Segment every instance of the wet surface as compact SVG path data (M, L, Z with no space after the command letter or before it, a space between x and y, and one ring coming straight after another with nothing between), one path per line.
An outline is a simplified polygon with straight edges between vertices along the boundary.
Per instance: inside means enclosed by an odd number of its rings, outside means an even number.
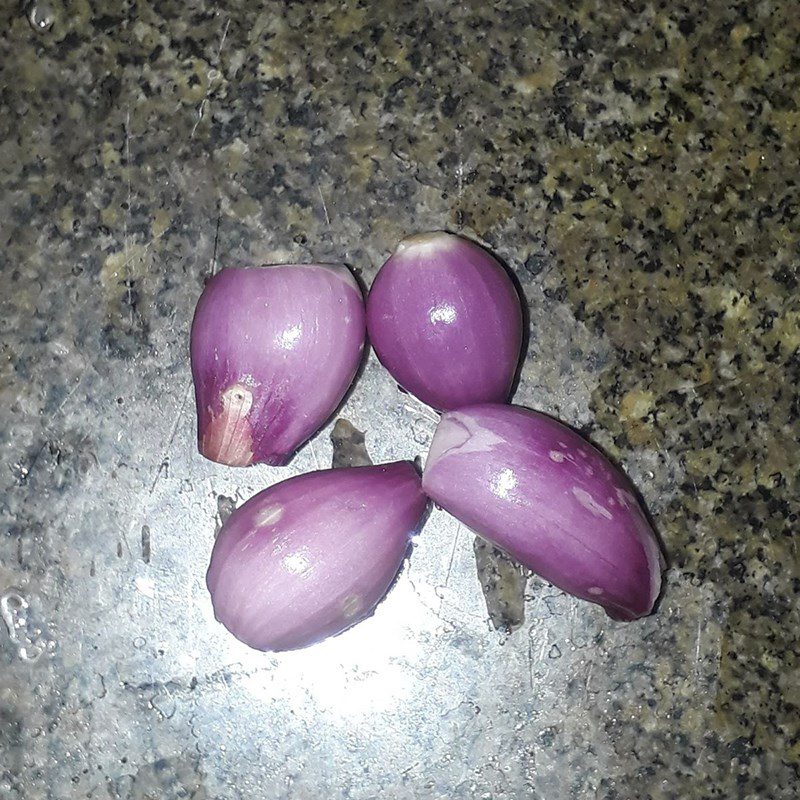
M366 447L366 441L364 432L358 430L347 420L343 418L338 418L335 423L330 435L332 447L332 468L366 466L373 464Z
M487 610L490 622L497 630L511 632L516 631L525 621L525 589L530 572L500 549L495 547L480 537L475 537L474 544L477 571L481 587L485 597Z
M800 577L797 548L800 307L798 297L798 16L791 2L663 7L647 3L339 4L65 3L0 5L0 613L0 798L374 798L796 798L800 790ZM470 532L434 510L393 590L372 619L310 650L273 656L248 651L214 622L203 580L216 529L236 505L277 480L332 463L331 423L284 468L227 469L197 456L188 358L188 324L205 279L223 266L286 261L346 261L367 285L401 237L433 227L461 231L492 249L515 272L529 305L530 341L515 400L556 415L583 431L623 466L641 492L670 556L664 597L655 616L626 626L532 578L509 595L481 588L494 580ZM340 414L361 432L374 462L424 456L437 416L403 392L371 356Z

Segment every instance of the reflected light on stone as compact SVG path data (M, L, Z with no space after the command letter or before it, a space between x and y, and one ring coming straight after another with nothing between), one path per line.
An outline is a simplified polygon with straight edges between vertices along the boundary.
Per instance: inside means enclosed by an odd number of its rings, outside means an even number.
M135 578L134 585L136 590L142 595L151 599L154 599L156 594L155 583L153 579L148 577L140 577Z
M305 713L310 706L324 713L331 724L338 717L347 725L353 720L375 719L376 714L395 714L399 704L423 704L430 690L412 665L423 662L427 654L425 639L416 637L421 632L434 638L439 623L411 586L401 578L399 583L379 607L376 614L342 634L302 650L265 656L274 660L267 670L264 666L265 654L250 650L230 637L224 639L229 650L228 661L236 663L243 674L239 679L247 693L262 702L279 702L283 708L291 707L298 713ZM458 694L461 690L455 685L453 691Z

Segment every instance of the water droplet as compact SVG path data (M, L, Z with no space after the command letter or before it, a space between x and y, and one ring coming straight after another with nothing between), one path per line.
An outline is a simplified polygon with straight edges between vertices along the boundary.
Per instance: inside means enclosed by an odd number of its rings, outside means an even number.
M0 598L0 615L6 627L11 641L17 648L17 653L22 660L29 662L35 662L46 652L53 652L55 645L51 649L50 643L43 635L45 625L32 614L28 600L16 589L8 589Z
M649 470L645 473L646 480L652 480L655 478L655 474L653 471Z
M430 441L431 435L431 423L423 418L417 417L412 424L412 436L415 442L421 445L426 445Z
M558 645L557 644L553 644L548 653L548 658L553 659L557 659L561 657L562 653Z
M21 660L31 663L35 663L40 658L44 651L43 648L36 644L32 644L30 645L23 645L18 648L18 654Z
M138 650L142 649L146 644L146 639L142 636L134 638L133 643L134 648Z
M54 13L51 4L45 0L35 0L26 4L25 12L30 25L33 29L39 33L45 33L53 26L54 20Z
M0 614L7 628L12 641L17 641L17 630L25 624L24 612L28 607L27 600L20 594L11 589L0 597Z
M169 720L174 716L177 710L177 705L175 701L169 693L158 693L149 703L152 708L157 711L163 720Z
M13 611L22 608L27 608L27 601L20 595L12 591L9 591L0 598L0 609Z
M20 485L24 485L27 481L30 471L28 466L21 462L16 462L11 466L16 476L16 480Z

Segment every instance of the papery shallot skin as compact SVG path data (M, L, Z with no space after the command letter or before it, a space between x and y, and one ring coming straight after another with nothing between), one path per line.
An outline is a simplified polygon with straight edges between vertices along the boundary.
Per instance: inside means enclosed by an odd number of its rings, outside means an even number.
M507 399L519 360L522 340L522 311L518 293L506 270L490 253L465 238L443 232L435 232L409 237L401 242L376 276L367 299L367 322L370 341L379 359L401 386L432 407L445 410L483 402L502 402Z
M365 311L361 292L351 273L345 266L313 264L224 269L209 280L197 304L191 332L191 360L197 410L199 451L208 459L231 466L247 466L257 463L284 465L299 446L315 433L335 411L352 381L361 360L365 335Z
M408 461L384 465L343 468L308 473L288 479L259 493L234 512L223 526L214 545L207 580L216 618L238 639L257 650L280 651L301 648L339 633L372 614L394 580L408 551L410 540L422 522L428 504L415 467Z
M660 591L663 562L658 541L628 479L606 457L574 431L549 416L515 406L485 404L445 413L436 429L423 474L423 489L438 505L548 581L571 594L601 605L613 619L631 620L650 614Z

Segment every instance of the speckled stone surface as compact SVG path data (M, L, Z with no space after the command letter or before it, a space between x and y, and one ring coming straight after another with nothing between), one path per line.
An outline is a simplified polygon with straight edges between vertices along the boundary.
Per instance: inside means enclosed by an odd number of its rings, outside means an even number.
M800 796L800 564L798 558L800 367L799 14L790 0L733 3L555 2L444 3L112 3L71 0L25 7L0 2L0 633L0 798L14 800L49 798L607 798L788 800ZM505 635L489 626L470 535L442 512L434 512L393 592L370 621L312 650L275 657L248 652L213 622L202 578L219 515L277 478L331 462L328 428L286 468L223 469L196 456L187 351L188 322L205 277L220 266L291 260L345 260L368 283L401 236L437 227L463 232L493 249L518 276L530 308L530 341L516 401L563 417L617 458L642 492L671 559L663 601L653 617L624 626L533 578L527 583L524 624ZM375 460L421 455L433 431L433 415L400 392L372 357L341 414L363 432Z

